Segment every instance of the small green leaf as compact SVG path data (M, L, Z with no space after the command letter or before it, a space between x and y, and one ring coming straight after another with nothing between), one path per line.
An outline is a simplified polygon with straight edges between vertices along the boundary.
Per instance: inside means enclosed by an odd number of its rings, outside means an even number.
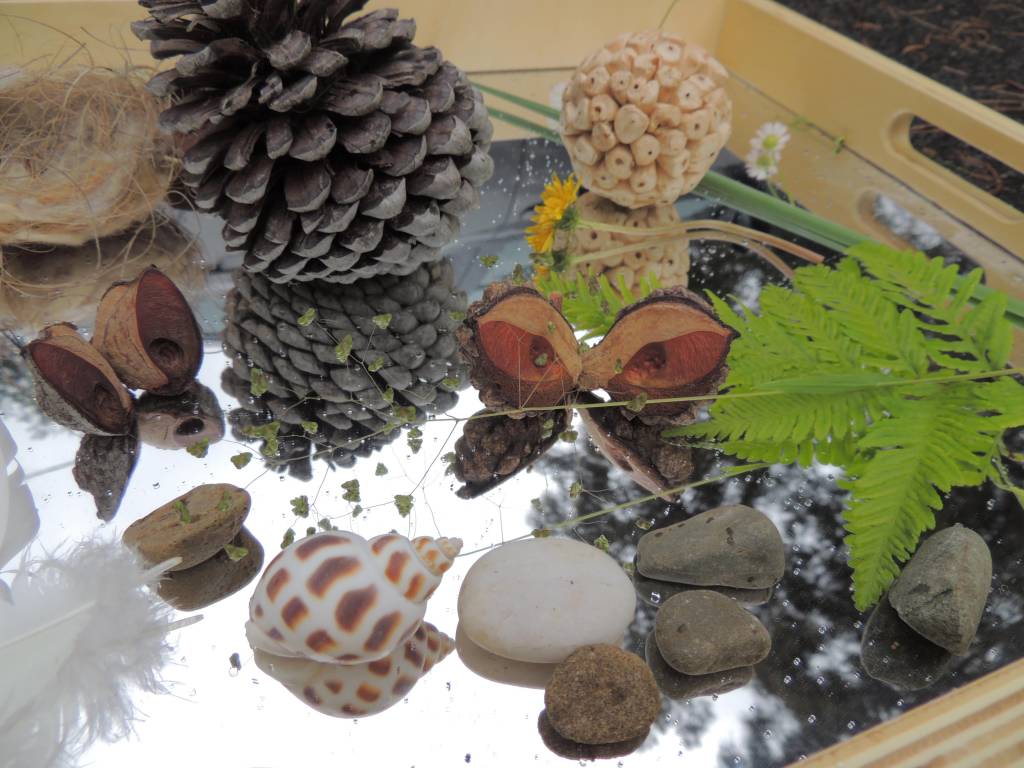
M526 281L525 271L522 264L516 263L513 269L511 280L515 285L523 285Z
M547 365L549 361L549 356L545 353L541 353L534 358L533 362L536 367L543 367Z
M224 491L221 496L218 502L217 507L218 511L222 513L227 512L231 505L231 497L228 491Z
M305 433L313 435L317 434L318 430L318 423L313 421L303 421L299 423Z
M248 465L252 458L252 453L248 452L242 452L231 457L231 462L237 469L241 469Z
M569 429L564 431L559 434L559 440L563 442L570 443L575 443L578 437L578 431L571 429Z
M581 494L583 489L581 481L574 481L570 487L569 492L569 497L572 499L578 498Z
M307 327L313 323L317 317L317 313L315 307L309 307L297 320L297 324L302 327Z
M376 476L383 476L388 474L388 468L382 463L378 462L376 466L375 473Z
M393 414L398 421L403 424L413 422L417 416L417 411L415 406L401 406L393 409Z
M461 382L458 377L445 377L441 382L441 386L446 389L452 391L457 390Z
M250 393L255 397L259 397L263 395L268 391L269 383L264 371L257 367L253 367L250 373Z
M178 513L179 521L184 524L192 523L193 519L190 511L184 500L178 499L173 503L172 508Z
M549 333L553 333L556 331L556 327L554 322L550 321L547 324L547 329Z
M453 310L448 313L451 319L458 322L464 320L466 316L466 312L457 310Z
M479 261L484 267L489 269L495 267L498 263L498 256L494 255L485 255L480 257Z
M334 354L339 363L346 363L353 348L353 339L351 334L346 334L334 348Z
M643 410L647 403L648 397L647 393L642 392L637 395L624 406L626 409L634 413L637 413Z
M290 500L293 514L299 517L304 518L308 517L309 513L309 503L307 495L301 495Z
M543 511L542 503L540 498L534 498L529 501L531 505L535 511L539 512Z
M640 529L645 531L650 529L653 525L652 521L642 518L640 518L635 521L635 526Z
M450 464L458 460L457 454L454 452L449 452L444 454L440 457L440 461L446 464Z
M373 316L372 321L376 327L382 330L387 329L392 319L392 313L383 313Z
M309 536L315 535L317 533L317 529L313 526L309 526L306 530L306 535Z
M281 545L281 550L291 545L295 540L295 532L293 528L288 528L285 533L282 540Z
M347 501L354 502L358 502L361 500L360 495L360 487L358 478L341 483L341 486L345 491L342 498Z
M401 517L406 517L411 513L413 506L413 497L410 495L402 495L396 494L394 497L394 502Z
M384 365L385 361L383 357L378 357L372 362L367 366L367 370L372 373L380 370Z
M318 522L318 526L322 529L326 531L332 530L334 524L327 518L321 518Z
M622 569L631 577L635 574L635 564L632 562L629 562L621 564Z
M268 457L272 457L277 454L279 447L279 442L278 435L280 428L280 423L276 420L263 425L245 427L242 431L244 435L251 437L259 438L264 440L264 445L261 450L261 454Z
M619 374L623 372L623 366L622 362L620 358L616 358L614 365L614 373Z
M393 403L395 395L393 387L388 387L381 394L382 398L385 402L389 404Z
M232 562L237 562L243 559L249 554L249 550L247 548L233 545L229 543L224 545L223 550Z
M417 427L413 427L408 431L407 444L413 454L417 454L422 447L423 442L422 438L423 432Z
M186 450L189 454L197 458L204 458L207 456L210 443L209 438L203 438L188 446Z
M353 509L351 514L353 518L357 517L364 511L362 506L360 504L356 504L356 505Z
M610 543L606 536L603 534L593 541L593 545L597 548L603 552L608 553L610 545Z
M538 528L531 531L531 535L536 538L545 538L550 537L552 532L550 529L542 528Z

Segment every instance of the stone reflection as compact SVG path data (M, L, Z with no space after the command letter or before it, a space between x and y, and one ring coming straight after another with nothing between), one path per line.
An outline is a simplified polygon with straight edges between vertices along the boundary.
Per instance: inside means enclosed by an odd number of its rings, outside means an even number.
M690 750L702 744L716 719L741 720L741 735L719 745L719 764L733 767L738 756L744 765L780 766L834 744L837 739L859 732L987 673L1012 660L1024 639L1024 598L1019 590L1024 578L1024 527L1019 524L1021 509L1011 495L988 486L951 492L936 524L941 528L960 522L975 529L989 545L993 555L994 584L978 634L967 655L951 658L943 674L928 656L903 661L897 687L870 677L861 661L861 648L868 617L854 608L842 540L841 497L834 483L834 468L818 467L807 471L791 466L777 467L688 491L678 503L647 502L574 529L568 534L589 542L606 535L610 554L625 565L633 561L643 525L664 526L722 504L746 504L765 512L781 531L787 550L786 573L769 601L749 608L770 631L773 645L770 656L754 668L754 682L717 699L711 695L682 702L665 698L663 711L643 749L661 740L679 739ZM612 466L584 439L571 446L559 445L536 463L534 471L548 479L539 510L531 510L528 525L541 527L624 502L644 494L624 473ZM672 595L658 584L642 578L636 582L640 599L626 646L643 656L657 607ZM695 479L714 475L734 460L695 450ZM930 676L927 687L909 691L906 682ZM583 492L573 499L568 493L574 481L582 484ZM1024 446L1019 434L1007 440L1014 451ZM1024 480L1019 470L1013 470L1015 483Z

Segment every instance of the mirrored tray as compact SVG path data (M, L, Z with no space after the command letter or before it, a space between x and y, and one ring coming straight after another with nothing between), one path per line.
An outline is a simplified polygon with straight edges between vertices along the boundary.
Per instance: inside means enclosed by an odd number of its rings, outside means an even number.
M17 356L17 346L47 322L73 319L86 329L102 287L123 275L105 274L97 291L4 304L14 332L0 340L0 414L12 434L40 515L40 531L29 553L49 552L96 532L118 538L131 523L198 484L224 482L246 487L254 501L246 524L272 558L289 528L299 536L321 518L368 537L394 529L406 535L459 536L465 547L429 605L426 619L456 638L456 598L468 567L493 546L576 516L622 505L616 512L556 532L589 543L606 536L610 554L626 568L632 563L641 534L719 505L745 503L766 513L780 530L787 549L786 574L768 602L750 608L772 634L772 654L756 667L753 682L727 694L676 701L667 698L647 740L617 764L782 767L1024 656L1024 517L1014 497L991 487L951 493L938 520L939 528L960 522L980 533L992 550L994 581L981 626L970 651L919 691L903 691L871 678L861 665L861 641L867 617L854 609L842 540L841 497L833 467L778 466L687 491L677 502L628 503L646 493L597 451L581 426L575 443L560 442L530 469L476 500L461 500L444 461L468 416L483 408L474 389L462 389L456 407L422 425L422 447L414 453L404 434L347 468L310 455L308 443L295 441L295 456L272 468L257 460L237 470L230 459L241 451L258 452L259 444L240 432L255 404L222 384L232 362L222 346L227 298L240 257L224 248L218 219L186 210L166 210L185 235L173 265L205 333L205 358L198 380L214 394L225 417L225 436L202 458L145 444L119 509L110 522L98 522L93 497L79 489L70 473L81 436L51 423L34 405L31 378ZM324 716L258 669L245 636L251 585L202 611L202 621L175 633L175 663L166 670L168 694L138 697L140 720L128 740L93 746L81 764L106 767L195 765L288 768L314 762L399 767L565 765L542 741L536 721L544 705L542 688L498 683L473 672L463 661L464 645L423 678L400 703L377 716L352 720ZM845 217L849 211L830 210L831 190L857 188L874 236L896 243L910 242L959 264L985 266L990 285L1021 294L1022 263L849 150L836 153L833 140L740 80L732 82L731 94L745 126L776 118L795 127L788 158L795 197L823 216ZM457 242L448 249L458 287L474 301L488 283L530 263L522 232L548 178L571 170L563 148L544 140L497 141L492 148L496 170ZM771 267L735 245L693 243L690 286L755 305L762 285L785 280ZM475 78L543 100L568 69L527 73L478 73ZM636 613L622 645L642 656L662 594L639 587ZM721 217L756 227L764 226L740 213L689 195L677 204L683 219ZM694 478L714 477L732 460L699 451ZM725 151L715 170L741 179L743 163ZM359 479L362 511L356 516L341 483ZM294 517L291 500L304 494L311 504L309 520ZM412 514L402 516L393 502L396 492L413 496ZM1008 438L1019 451L1020 436Z

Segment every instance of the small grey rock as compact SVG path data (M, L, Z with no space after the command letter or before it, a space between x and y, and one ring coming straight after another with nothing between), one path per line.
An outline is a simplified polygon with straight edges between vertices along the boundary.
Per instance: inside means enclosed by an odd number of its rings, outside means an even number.
M680 523L646 533L639 541L636 561L637 569L648 578L700 586L725 586L753 589L771 587L781 579L785 568L784 544L776 527L762 512L743 505L717 507Z
M885 595L871 615L864 632L861 645L861 658L865 671L873 678L904 690L919 690L932 684L943 675L953 658L951 653L923 638L901 620Z
M661 693L670 699L682 701L703 696L721 695L747 685L753 678L753 667L749 666L736 668L703 675L687 675L672 668L665 660L658 648L654 631L647 636L645 647L645 658Z
M756 605L766 603L771 597L774 590L770 587L755 589L743 589L731 587L682 584L649 579L641 575L638 570L634 570L633 577L634 588L642 601L651 606L657 608L674 595L689 591L710 589L731 598L744 605Z
M901 619L923 637L955 654L965 653L976 634L991 586L992 570L991 554L983 539L973 531L958 524L932 535L921 545L891 589L889 599Z
M756 664L767 656L771 648L770 634L757 618L742 608L736 601L710 590L697 590L676 595L667 601L656 614L655 635L658 647L666 662L674 669L688 675L703 675Z

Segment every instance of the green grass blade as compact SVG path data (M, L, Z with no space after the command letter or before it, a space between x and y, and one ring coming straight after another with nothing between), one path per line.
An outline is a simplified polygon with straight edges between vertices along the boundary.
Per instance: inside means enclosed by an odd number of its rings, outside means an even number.
M555 142L560 142L560 138L557 132L546 127L528 120L493 107L488 107L488 113L493 118L535 133L539 136Z
M482 91L491 94L537 113L546 117L557 120L560 118L560 110L554 108L500 89L473 81L473 85Z

